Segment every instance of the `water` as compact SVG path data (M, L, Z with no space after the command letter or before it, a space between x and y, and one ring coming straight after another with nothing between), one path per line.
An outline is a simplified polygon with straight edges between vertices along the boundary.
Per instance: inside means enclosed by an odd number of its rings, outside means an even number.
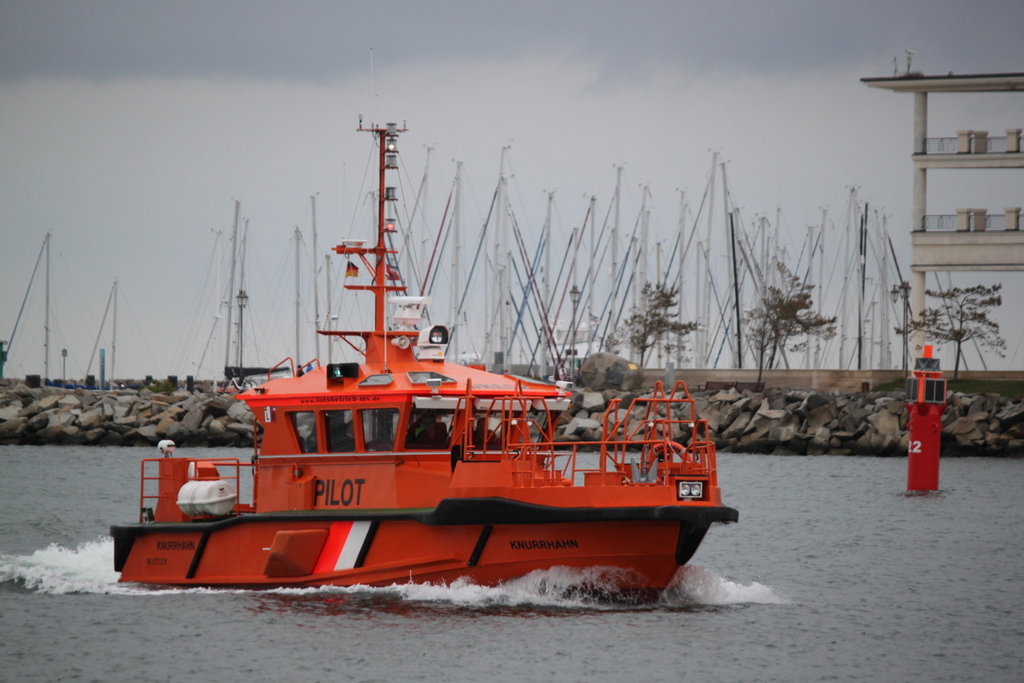
M1020 511L1024 461L985 459L943 460L941 494L905 496L905 459L720 455L720 477L727 503L740 509L739 524L713 527L692 562L659 604L637 605L595 598L578 589L601 577L559 570L528 576L495 589L468 585L271 591L158 590L119 585L111 568L112 542L105 536L110 523L128 521L136 514L140 449L0 446L0 680L157 681L335 681L1016 681L1024 679L1024 514Z

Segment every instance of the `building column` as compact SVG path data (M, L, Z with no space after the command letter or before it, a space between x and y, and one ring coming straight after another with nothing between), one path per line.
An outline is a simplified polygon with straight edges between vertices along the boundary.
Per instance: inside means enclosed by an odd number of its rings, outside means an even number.
M911 273L912 277L911 288L911 309L912 317L915 322L922 320L924 310L926 306L926 271L915 271ZM924 331L915 331L911 337L909 367L913 369L914 359L922 357L926 339Z
M1021 207L1005 207L1005 218L1006 222L1005 226L1005 230L1010 231L1015 231L1020 229L1020 217Z
M913 200L912 231L920 231L924 229L924 218L926 210L926 188L927 182L925 169L915 164L913 182ZM914 154L924 153L927 134L927 92L915 92L914 127Z
M1007 145L1007 153L1018 153L1021 151L1020 146L1020 142L1022 129L1016 128L1018 129L1006 129Z
M973 138L974 136L974 154L985 154L988 150L988 144L987 140L988 136L988 131L974 131Z
M971 139L973 132L972 130L957 130L958 142L957 153L962 154L970 153L971 149Z
M987 226L987 209L972 209L972 231L985 231Z
M956 227L957 231L965 232L969 230L970 226L970 215L972 210L968 208L958 208L956 211Z

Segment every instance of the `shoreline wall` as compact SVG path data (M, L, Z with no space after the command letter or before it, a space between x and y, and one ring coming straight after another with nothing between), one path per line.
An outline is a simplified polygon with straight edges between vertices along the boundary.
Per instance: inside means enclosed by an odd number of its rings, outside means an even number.
M770 389L764 392L736 391L692 392L698 417L708 420L711 438L722 452L792 455L851 455L906 456L908 439L906 429L908 418L903 392L833 393L827 394L804 390ZM1024 402L1021 397L1004 397L993 394L950 394L942 420L941 456L968 456L1024 457ZM601 436L601 415L612 398L621 398L624 405L651 395L651 391L636 393L609 390L598 392L583 389L575 391L571 408L561 415L556 441L593 441ZM678 428L672 437L684 444L690 436ZM640 419L645 409L633 404L631 419Z
M253 416L246 403L226 394L179 392L169 395L129 390L107 392L50 388L32 389L19 384L0 391L0 444L57 444L149 447L166 438L183 447L251 447L253 443ZM769 454L905 456L907 447L907 415L902 392L831 393L772 388L764 392L693 392L698 416L708 421L712 438L721 451ZM942 456L1024 457L1024 399L990 394L951 394L943 417ZM600 438L601 416L610 400L621 397L623 406L651 395L651 390L632 392L609 390L598 392L579 388L574 391L572 406L560 416L555 438L559 441L591 441ZM637 404L631 408L638 419L644 409ZM683 442L688 436L681 430L673 437Z
M246 403L235 399L231 394L215 394L178 392L168 395L142 390L97 391L77 389L43 388L35 389L19 385L0 392L0 444L57 444L123 446L155 446L161 439L172 439L178 446L195 447L226 446L252 447L253 442L253 416Z

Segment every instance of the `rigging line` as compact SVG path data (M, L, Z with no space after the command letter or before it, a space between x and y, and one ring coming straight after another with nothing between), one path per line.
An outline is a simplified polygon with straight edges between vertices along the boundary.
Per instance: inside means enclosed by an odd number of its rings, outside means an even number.
M113 297L114 293L114 287L112 286L100 325L97 334L96 340L86 368L86 377L91 373L91 365L95 357L96 350L99 344L100 340Z
M528 277L526 285L523 284L515 259L511 259L522 291L522 300L517 313L517 318L511 336L508 352L510 352L522 322L524 307L530 311L530 317L535 329L539 329L533 311L533 305L530 298L531 293L535 295L533 299L538 299L539 295L536 284L538 268L538 262L542 253L543 239L539 241L531 264L528 260L528 255L518 224L513 214L512 219L512 232L520 252L520 258L528 269ZM531 357L530 369L533 365L533 357Z
M374 136L371 136L371 140L369 146L369 154L364 168L364 172L361 180L357 196L362 196L367 185L367 177L371 167L371 163L376 168L374 161L379 155L379 146ZM350 224L350 236L356 224L356 214L359 212L353 212ZM369 192L376 194L373 190ZM363 205L365 208L365 199Z
M183 334L179 336L178 351L175 357L175 366L179 367L184 364L189 352L184 341L193 339L200 325L201 307L202 300L206 298L206 291L213 269L213 263L217 249L212 249L204 273L196 290L188 316L188 324L183 330Z
M148 353L154 366L158 366L159 365L153 353L146 340L146 335L144 334L131 306L128 298L122 290L122 294L119 299L123 302L128 309L129 313L142 340L143 345Z
M488 214L482 227L477 249L467 278L467 282L460 299L457 314L461 316L465 302L470 290L473 277L484 242L486 236L487 228L493 214L499 191L497 186L496 187L492 199Z
M435 258L438 253L438 246L441 241L442 234L448 234L445 230L448 214L454 192L454 181L446 203L442 218L427 267L424 276L420 292L420 296L424 295L426 291L427 281L432 271ZM433 282L430 284L432 289Z
M10 354L18 327L36 275L40 263L45 250L46 240L44 239L43 244L37 257L37 260L33 269L28 286L12 331L8 341L7 353Z
M605 328L601 338L600 346L604 349L609 333L618 328L619 323L626 301L630 285L627 283L626 290L623 294L621 299L617 298L620 292L635 240L630 240L620 264L618 273L613 273L613 286L609 292L602 310L602 318L606 318ZM620 303L618 311L609 310L614 296Z

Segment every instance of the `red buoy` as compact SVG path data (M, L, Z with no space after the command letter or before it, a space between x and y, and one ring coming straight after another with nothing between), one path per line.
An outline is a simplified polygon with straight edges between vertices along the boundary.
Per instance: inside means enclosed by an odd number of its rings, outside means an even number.
M939 359L932 357L932 346L926 345L924 349L924 357L916 359L913 378L907 378L906 399L909 412L908 433L908 470L907 491L936 491L939 487L939 466L942 426L941 418L946 406L946 380L941 378Z

